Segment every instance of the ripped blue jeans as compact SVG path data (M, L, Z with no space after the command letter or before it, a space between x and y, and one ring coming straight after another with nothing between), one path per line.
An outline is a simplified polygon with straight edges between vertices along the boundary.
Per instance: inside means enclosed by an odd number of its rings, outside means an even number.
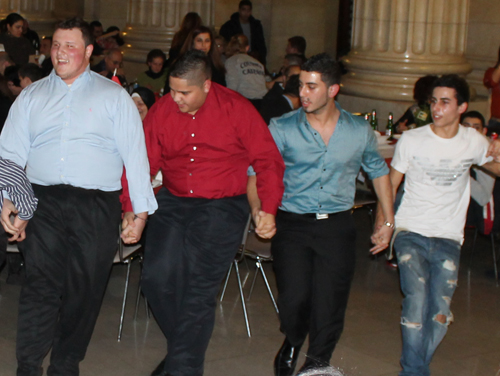
M458 270L461 246L457 241L441 238L430 238L412 232L402 231L396 237L394 245L397 255L400 274L401 288L404 295L401 322L403 345L401 360L402 370L398 376L426 376L430 375L429 367L433 354L445 335L449 324L454 319L450 309L451 300L457 284Z

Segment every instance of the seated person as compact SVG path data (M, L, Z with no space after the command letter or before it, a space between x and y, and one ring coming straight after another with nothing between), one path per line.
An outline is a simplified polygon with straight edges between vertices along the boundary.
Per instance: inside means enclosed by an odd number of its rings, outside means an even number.
M492 198L492 195L495 182L495 178L493 177L487 172L478 167L472 167L470 171L470 190L471 199L467 215L467 224L470 225L476 226L481 233L485 233L483 207L487 205ZM472 127L485 136L488 129L485 126L485 120L481 113L474 111L465 112L461 117L461 125L468 127Z
M265 68L259 61L248 54L249 46L248 38L242 34L237 34L231 38L226 52L231 55L226 61L225 65L226 71L226 77L227 87L239 93L251 101L258 110L260 102L267 92L265 76Z
M43 76L47 76L53 70L53 66L50 53L52 45L52 37L47 36L42 39L40 47L40 54L39 58L38 63L42 68Z
M100 56L103 54L103 50L97 41L97 39L103 35L103 27L100 21L96 20L90 23L91 31L92 31L92 35L94 39L94 43L93 45L94 47L92 52L92 56Z
M286 81L285 87L282 94L278 95L279 96L270 95L271 91L263 97L259 112L268 126L272 117L279 117L287 113L300 107L299 88L299 75L296 74L289 77Z
M154 93L150 89L143 87L137 87L132 92L131 96L139 112L139 113L143 122L149 110L155 102L156 100Z
M7 80L7 85L9 89L12 94L13 98L15 98L19 95L23 88L21 87L18 73L19 69L17 65L11 65L13 66L8 66L5 70L4 75Z
M97 64L90 69L110 79L115 75L115 71L121 83L126 83L125 74L123 68L123 57L122 53L120 49L111 49L106 52L103 59Z
M7 52L3 51L0 51L0 74L4 76L6 67L15 65L13 61L10 57Z
M20 81L20 85L22 89L26 88L28 86L32 83L43 78L43 74L42 69L36 64L32 63L28 63L19 68L18 73Z
M407 110L403 115L394 125L397 133L410 129L426 125L432 122L430 107L430 103L429 103L432 92L433 84L437 77L438 76L428 75L417 80L414 87L413 97L416 103L407 109Z
M305 60L306 41L304 37L300 36L296 36L289 38L288 41L286 49L285 48L286 55L294 54L302 56Z
M147 58L147 64L149 68L148 70L139 74L137 78L137 83L139 86L147 88L151 90L156 94L160 93L164 87L168 74L168 70L164 66L166 59L166 55L159 49L153 49L148 53Z
M292 75L300 75L300 65L289 65L284 71L283 75L275 80L267 83L266 84L269 90L265 97L270 96L277 97L283 95L283 91L287 81Z

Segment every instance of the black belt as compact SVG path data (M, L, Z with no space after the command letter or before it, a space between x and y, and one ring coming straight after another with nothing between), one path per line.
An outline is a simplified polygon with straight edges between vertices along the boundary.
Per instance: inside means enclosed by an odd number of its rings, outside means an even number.
M348 210L334 213L307 213L301 214L280 210L278 211L282 214L280 215L285 215L291 217L296 217L313 218L317 220L320 220L327 219L334 216L348 212L349 214L352 210Z

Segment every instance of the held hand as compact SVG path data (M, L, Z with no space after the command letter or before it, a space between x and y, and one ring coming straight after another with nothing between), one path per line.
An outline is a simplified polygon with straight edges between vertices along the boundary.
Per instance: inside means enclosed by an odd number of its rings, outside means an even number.
M500 162L500 140L493 140L490 144L488 151L486 155L487 157L492 156L495 162Z
M393 232L393 228L383 225L379 229L376 228L371 238L372 242L375 246L370 249L371 254L376 254L384 250L389 246L392 236Z
M4 199L1 215L1 221L2 225L6 232L13 235L7 240L12 241L21 241L26 238L25 229L27 225L28 221L20 219L17 215L18 211L12 202L8 199ZM16 215L13 224L10 219L11 215Z
M136 215L132 212L126 212L123 218L121 238L125 244L132 244L138 242L140 239L145 226L146 225L147 213L140 213Z
M255 230L256 234L262 238L267 239L271 239L275 235L276 231L275 216L269 213L263 212L265 211L259 210L257 217L257 221L255 221L256 226Z

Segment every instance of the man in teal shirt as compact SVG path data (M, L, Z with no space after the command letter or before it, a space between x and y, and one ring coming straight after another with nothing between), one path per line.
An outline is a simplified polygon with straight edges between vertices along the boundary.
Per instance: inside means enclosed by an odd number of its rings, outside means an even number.
M270 130L285 162L286 167L284 179L285 191L276 219L277 232L273 239L272 250L279 294L278 301L280 311L281 331L287 336L275 359L275 376L293 375L300 348L309 333L309 347L306 361L301 370L329 365L330 358L342 332L349 291L355 267L355 228L351 214L355 193L355 180L361 166L372 180L382 208L372 238L373 244L372 253L380 252L387 247L391 238L394 225L391 190L388 175L389 170L384 160L378 153L375 134L365 121L341 109L334 99L339 90L340 70L336 62L325 53L311 57L302 67L300 75L300 95L302 108L277 119L271 120Z

